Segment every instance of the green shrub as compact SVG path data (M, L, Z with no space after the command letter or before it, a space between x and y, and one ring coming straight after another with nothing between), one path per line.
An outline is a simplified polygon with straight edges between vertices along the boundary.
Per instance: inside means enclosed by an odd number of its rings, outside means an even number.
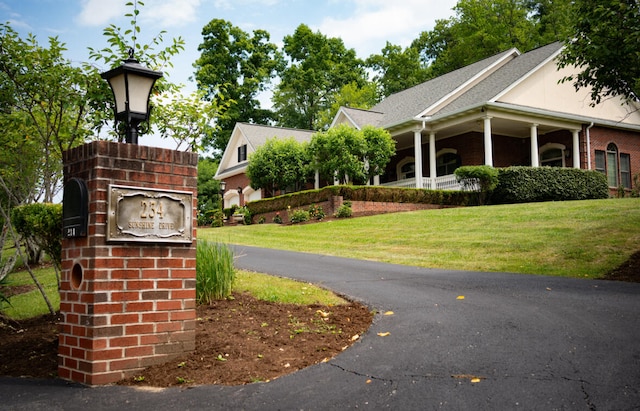
M336 218L348 218L352 216L352 212L351 203L349 202L344 202L338 209L334 214Z
M290 222L293 223L298 223L308 221L310 220L310 214L309 212L305 210L298 209L291 212L290 218Z
M198 240L196 254L196 299L199 304L209 304L213 301L228 297L231 293L235 274L233 262L233 253L231 249L228 245L220 243L214 243L203 240Z
M600 199L609 197L609 191L606 176L598 171L569 168L545 167L525 167L519 166L499 169L498 177L499 183L492 195L492 202L505 204L531 202Z
M29 254L29 263L38 263L40 250L44 250L58 268L60 268L61 260L62 238L62 204L34 203L13 208L11 212L11 221L17 233L21 236L26 249Z
M322 220L326 216L324 211L322 207L314 204L312 204L309 208L308 212L309 212L310 217L316 220Z
M480 166L464 166L457 168L454 172L458 182L462 185L463 190L477 192L478 194L478 204L483 205L485 204L490 194L496 187L498 183L498 170L488 165L482 165Z
M273 218L273 222L278 224L282 224L282 219L279 212L277 212Z

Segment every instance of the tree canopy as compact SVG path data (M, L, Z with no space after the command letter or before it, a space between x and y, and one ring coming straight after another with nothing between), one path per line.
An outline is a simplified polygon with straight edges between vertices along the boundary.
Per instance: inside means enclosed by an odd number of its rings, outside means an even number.
M257 148L255 152L251 154L249 163L247 167L247 173L253 189L263 189L269 194L275 195L279 191L290 189L296 191L301 189L310 177L311 173L307 152L307 144L299 142L292 137L286 138L274 138L267 139L265 144Z
M640 101L640 3L636 0L575 0L577 18L572 35L572 40L568 42L561 56L560 66L575 65L580 71L577 75L565 77L564 81L573 81L576 88L591 87L592 104L597 104L604 98L611 96L620 96L629 101Z
M395 143L387 131L379 128L367 127L360 130L341 124L326 131L314 134L309 146L309 156L311 160L311 167L319 172L320 176L329 181L336 180L340 183L348 183L363 184L367 182L369 178L380 173L395 153Z
M275 120L272 110L262 108L258 97L259 93L265 91L278 70L282 68L284 63L281 54L276 45L270 43L270 34L263 30L256 30L250 34L222 19L213 19L202 29L203 41L198 48L202 55L194 64L198 89L203 91L206 98L217 106L228 105L225 115L217 117L217 127L204 144L221 153L226 146L236 122L245 122L267 124Z
M318 118L320 113L330 107L335 95L347 84L354 82L360 87L367 83L367 77L361 60L357 58L355 50L346 48L341 38L329 38L321 33L312 31L308 26L300 24L293 35L285 36L284 41L284 52L290 63L278 73L281 80L274 93L273 100L279 126L313 130L318 128Z

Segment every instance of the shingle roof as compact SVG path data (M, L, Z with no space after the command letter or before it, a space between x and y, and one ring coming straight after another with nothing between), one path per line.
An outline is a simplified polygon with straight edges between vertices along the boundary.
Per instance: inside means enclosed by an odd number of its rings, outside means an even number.
M562 48L562 43L556 42L527 52L508 62L483 80L434 114L440 115L455 112L461 109L493 100L497 96L532 70L551 57Z
M362 110L343 108L346 113L359 126L370 125L386 127L410 121L444 99L445 105L440 108L434 107L437 111L431 115L444 115L455 112L461 109L494 100L497 96L526 75L561 49L562 43L556 42L522 54L515 49L511 49L498 54L389 96L369 110ZM498 63L502 65L477 83L465 91L461 87ZM464 91L459 95L449 102L445 102L448 96L453 96L460 91Z
M376 111L360 109L345 107L341 107L342 111L354 122L359 126L364 125L380 126L382 121L384 117L384 114Z
M437 102L454 91L462 85L510 54L514 53L515 49L511 49L488 58L464 67L389 96L370 109L374 111L383 113L383 118L380 125L388 126L412 119Z
M243 123L237 123L236 126L242 133L254 149L265 144L268 139L273 137L284 138L292 137L296 140L301 142L306 141L310 141L312 136L316 132L309 130L302 130L298 129L277 127Z

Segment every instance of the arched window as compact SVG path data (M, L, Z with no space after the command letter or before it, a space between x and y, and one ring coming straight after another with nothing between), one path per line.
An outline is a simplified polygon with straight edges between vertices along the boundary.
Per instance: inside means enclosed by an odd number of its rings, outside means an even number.
M595 156L596 170L601 172L607 176L608 185L611 187L617 187L622 186L625 188L631 188L631 181L630 154L626 153L619 153L618 148L615 143L609 143L606 148L606 151L598 150L595 151Z
M561 144L553 143L548 143L540 148L540 166L561 167L565 167L565 152L566 146Z
M415 178L415 161L413 157L407 157L397 164L397 170L398 180L408 179L411 178Z
M437 176L451 175L461 164L461 160L459 155L454 151L443 150L442 154L438 155L436 159L436 172Z
M614 187L618 187L618 150L616 144L610 143L607 147L606 157L607 157L606 169L606 173L609 185L609 186Z

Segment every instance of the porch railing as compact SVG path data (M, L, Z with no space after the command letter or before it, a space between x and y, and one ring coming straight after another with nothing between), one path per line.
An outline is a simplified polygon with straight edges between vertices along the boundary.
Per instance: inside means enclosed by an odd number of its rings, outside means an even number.
M455 175L451 174L452 175L439 176L433 179L428 177L423 177L423 188L433 188L439 190L462 190L463 188L458 182ZM381 184L383 186L395 187L416 188L416 179L414 178L405 179Z

